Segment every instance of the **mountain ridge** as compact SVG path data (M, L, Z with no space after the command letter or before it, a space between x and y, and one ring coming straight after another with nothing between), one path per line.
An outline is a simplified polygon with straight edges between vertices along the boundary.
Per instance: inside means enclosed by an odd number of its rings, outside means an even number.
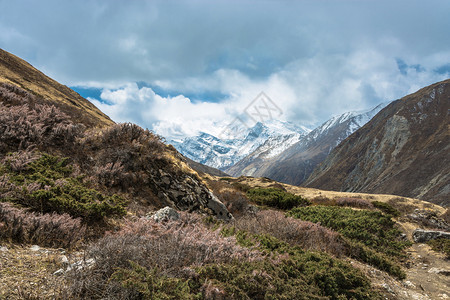
M344 139L358 128L365 124L369 120L383 107L388 103L386 102L364 111L348 112L331 118L288 147L277 155L272 157L264 155L264 145L257 149L252 153L226 170L230 175L237 176L243 175L267 177L282 182L298 185L308 178L318 163L324 160L331 150L339 144Z
M264 123L258 122L253 126L244 130L235 132L237 133L228 137L220 138L208 133L202 132L196 136L183 139L181 142L175 141L169 141L178 151L188 158L205 165L216 168L223 171L227 168L246 156L270 138L285 136L289 136L292 144L309 131L306 127L298 126L288 122L283 122L276 120L272 120ZM285 144L278 147L288 147ZM276 149L271 150L276 151Z
M448 121L450 105L450 80L449 79L431 85L393 102L382 110L369 122L350 136L337 147L332 152L314 172L309 179L305 182L306 186L333 190L369 192L375 193L381 192L413 197L448 206L450 190L450 137L449 133L450 126ZM410 186L413 181L415 186Z

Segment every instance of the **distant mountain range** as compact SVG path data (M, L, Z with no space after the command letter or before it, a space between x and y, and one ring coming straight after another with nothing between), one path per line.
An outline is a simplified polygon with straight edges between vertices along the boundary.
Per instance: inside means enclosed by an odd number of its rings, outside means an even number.
M224 170L232 166L255 151L259 147L265 143L272 141L268 156L275 156L297 142L304 136L310 132L310 129L302 126L297 126L291 123L273 120L264 123L258 122L252 127L247 128L235 136L231 136L221 139L208 133L202 132L197 136L185 138L181 141L169 141L181 154L197 162L217 169Z
M233 176L239 176L243 175L259 177L268 177L275 180L291 184L301 184L312 172L317 165L343 140L366 123L388 103L384 103L366 111L348 112L332 118L313 130L287 122L273 120L263 123L258 123L236 137L227 139L221 139L206 133L201 133L197 136L186 138L180 142L171 141L173 145L184 155L192 160L221 170Z
M283 138L269 139L249 155L234 165L224 171L234 176L246 175L257 177L268 177L275 180L291 184L298 185L307 179L317 165L324 160L331 150L335 147L343 140L366 123L388 103L383 103L367 111L353 112L348 112L330 119L306 135L300 137L298 141L274 155L270 148L275 144L276 146L284 143Z

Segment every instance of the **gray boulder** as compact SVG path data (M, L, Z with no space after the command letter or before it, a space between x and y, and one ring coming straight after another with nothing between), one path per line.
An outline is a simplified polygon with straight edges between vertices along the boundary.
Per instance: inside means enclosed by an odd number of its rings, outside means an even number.
M438 238L445 238L450 239L450 234L449 232L439 231L426 230L420 229L416 229L413 233L412 235L414 242L418 243L422 243Z
M176 210L167 206L159 210L149 217L152 219L156 221L157 222L173 220L177 220L181 217L180 216Z

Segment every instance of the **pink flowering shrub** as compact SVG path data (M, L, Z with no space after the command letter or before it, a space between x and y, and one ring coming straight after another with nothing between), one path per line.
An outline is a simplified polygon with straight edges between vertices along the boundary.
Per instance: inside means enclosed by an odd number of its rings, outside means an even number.
M372 203L370 201L358 198L346 197L341 197L343 198L339 198L336 200L336 204L339 206L345 206L358 208L367 209L373 209L374 207Z
M78 296L88 292L97 291L96 297L101 297L116 289L118 282L108 280L117 269L130 269L134 263L149 270L158 269L158 276L182 277L191 272L191 268L213 263L225 263L233 261L251 261L262 259L262 254L257 251L237 245L235 237L222 237L219 230L211 231L201 220L201 216L181 212L181 220L158 223L154 220L140 219L132 221L126 221L121 230L115 233L110 233L87 248L87 257L95 260L95 265L89 269L85 269L72 273L72 292Z
M29 148L30 147L48 147L53 148L74 143L76 137L82 130L83 126L74 124L67 115L53 105L43 104L36 102L36 97L25 91L13 86L2 84L0 87L0 98L3 100L0 103L0 135L2 139L0 146L0 155L10 151L15 151Z
M255 216L248 216L237 219L235 225L237 229L244 230L256 234L268 234L291 245L298 245L305 249L323 251L339 256L344 255L347 251L347 244L342 238L340 234L327 228L311 222L295 219L290 217L286 217L284 213L272 210L264 210L257 212Z
M37 244L42 246L70 248L74 247L80 243L83 239L86 229L81 223L80 219L74 219L67 214L60 215L55 213L51 214L43 214L28 212L23 209L18 208L8 203L0 203L0 221L1 227L0 234L0 238L7 239L20 243Z

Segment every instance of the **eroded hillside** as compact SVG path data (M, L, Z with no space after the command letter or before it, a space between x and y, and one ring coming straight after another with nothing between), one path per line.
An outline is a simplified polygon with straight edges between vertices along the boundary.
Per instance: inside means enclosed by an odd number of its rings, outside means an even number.
M450 142L449 127L450 93L450 80L446 80L422 89L415 93L393 102L385 108L363 127L357 131L336 147L305 183L306 186L330 190L377 193L385 193L413 197L447 206L450 198Z

